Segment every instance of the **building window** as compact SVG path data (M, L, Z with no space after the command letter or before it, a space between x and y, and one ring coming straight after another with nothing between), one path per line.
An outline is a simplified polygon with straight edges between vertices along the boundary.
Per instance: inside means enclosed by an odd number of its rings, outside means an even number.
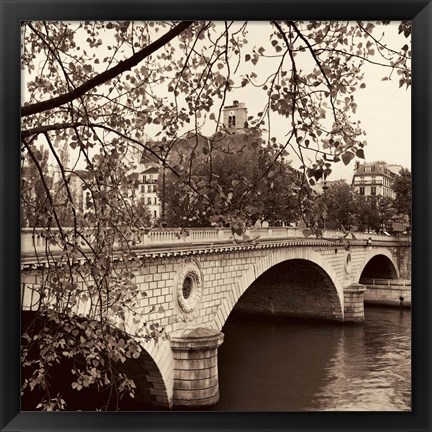
M147 190L147 192L151 192L151 185L148 185Z
M374 187L371 187L371 195L376 195L376 187L372 186Z
M86 194L86 209L90 209L92 206L91 195L89 191L87 191Z
M360 187L359 189L360 195L365 195L365 188L364 187Z
M154 205L157 205L157 197L154 197Z
M148 197L147 200L147 205L151 205L151 197Z
M146 183L146 175L143 175L143 183Z
M231 127L236 125L236 119L234 115L230 115L229 117L228 115L228 127Z
M141 185L141 193L144 193L145 192L145 188L144 185Z
M154 218L158 217L157 216L157 212L158 211L154 210Z
M157 185L153 185L153 192L156 193L157 191Z

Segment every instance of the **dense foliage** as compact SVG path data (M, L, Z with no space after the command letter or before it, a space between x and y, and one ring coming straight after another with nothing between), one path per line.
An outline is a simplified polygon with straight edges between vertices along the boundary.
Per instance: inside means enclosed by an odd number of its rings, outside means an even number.
M332 229L336 229L344 231L381 232L385 231L388 224L393 221L399 221L401 218L398 213L399 197L393 198L378 195L374 196L370 196L361 195L355 192L353 187L344 182L334 184L331 184L325 194L327 224L327 228Z
M171 159L178 161L186 160L193 161L189 166L190 181L182 182L170 171L166 176L165 190L160 176L159 182L160 200L165 200L167 209L167 223L169 227L209 226L213 225L230 226L232 221L242 216L250 227L259 219L265 220L275 226L285 223L295 222L300 219L302 203L308 198L309 189L302 187L301 175L288 164L278 158L278 152L271 147L267 147L262 137L253 130L246 130L239 134L231 135L217 134L210 138L198 139L191 137L183 142L171 152Z
M399 175L395 177L394 182L393 189L396 194L395 203L395 207L398 213L402 216L406 215L411 223L411 215L412 193L412 183L411 172L405 168L400 171Z

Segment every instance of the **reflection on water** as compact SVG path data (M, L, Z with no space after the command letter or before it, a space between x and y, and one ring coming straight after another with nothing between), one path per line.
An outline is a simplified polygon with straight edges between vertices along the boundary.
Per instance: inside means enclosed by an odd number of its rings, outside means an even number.
M230 317L223 329L225 341L219 350L219 370L221 399L215 410L244 411L320 411L324 410L385 411L410 411L411 405L411 310L383 308L366 308L366 323L352 325L320 321L265 318L238 316Z

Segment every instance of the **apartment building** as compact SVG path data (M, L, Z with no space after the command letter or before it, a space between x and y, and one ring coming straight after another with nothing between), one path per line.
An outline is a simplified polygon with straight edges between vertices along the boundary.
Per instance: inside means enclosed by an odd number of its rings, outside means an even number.
M402 167L398 165L389 165L384 162L379 162L365 163L361 164L357 162L355 167L352 181L352 185L356 191L361 195L369 196L373 196L377 195L395 198L395 193L392 188L394 179Z
M146 205L150 212L151 216L154 221L159 219L161 214L161 206L158 194L158 186L159 166L155 165L145 168L139 175L139 196L142 203Z

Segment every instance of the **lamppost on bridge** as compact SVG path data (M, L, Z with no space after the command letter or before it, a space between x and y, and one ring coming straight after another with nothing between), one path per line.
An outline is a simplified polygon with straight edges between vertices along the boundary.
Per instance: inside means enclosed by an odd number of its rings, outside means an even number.
M167 227L166 214L166 194L165 196L166 188L166 161L164 157L163 161L162 180L162 198L161 219L161 224L162 228L166 228Z
M325 205L327 204L327 200L326 191L328 188L326 181L327 180L324 180L322 190L323 188L323 200ZM325 208L322 213L323 221L323 229L326 230L326 222L327 212Z
M162 183L161 206L161 212L160 225L163 229L167 227L166 214L166 161L168 153L164 154L163 153L164 147L162 143L159 146L160 153L162 162Z

